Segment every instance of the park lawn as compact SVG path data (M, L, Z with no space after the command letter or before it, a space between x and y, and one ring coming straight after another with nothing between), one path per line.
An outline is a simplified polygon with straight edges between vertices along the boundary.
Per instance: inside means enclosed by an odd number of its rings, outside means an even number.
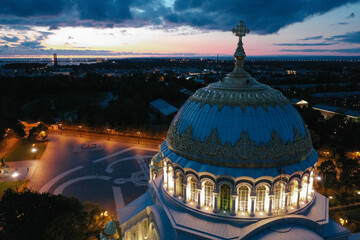
M29 180L17 180L19 181L2 182L0 182L0 200L4 194L5 190L9 188L13 189L15 192L16 190L16 186L18 188L17 190L19 191L23 191L27 186L27 182L28 184Z
M7 162L29 160L40 159L45 150L48 143L49 142L45 142L37 140L29 140L25 139L17 142L4 156L4 157ZM33 149L33 144L35 144L35 148L37 149L36 153L31 152L32 147Z

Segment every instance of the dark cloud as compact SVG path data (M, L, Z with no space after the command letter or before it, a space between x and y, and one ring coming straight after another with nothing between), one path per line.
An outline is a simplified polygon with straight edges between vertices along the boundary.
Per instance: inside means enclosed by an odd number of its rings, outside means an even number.
M21 41L20 46L32 49L40 49L44 47L40 45L42 44L41 43L37 41L24 41L26 42L22 42Z
M280 43L278 44L274 44L272 45L281 46L322 46L333 45L333 43Z
M353 12L346 17L347 19L354 18L355 17L355 13Z
M275 0L271 1L265 0L252 1L246 0L201 0L197 1L189 0L176 0L174 6L175 12L165 16L169 22L185 24L202 28L217 29L224 30L230 28L241 19L249 26L252 31L261 34L273 33L290 24L303 21L305 18L310 17L316 14L321 14L340 6L349 3L358 2L358 0L343 1L331 0L320 0L314 1L294 0L290 2L281 0Z
M337 25L348 25L350 23L346 22L338 22Z
M8 42L18 42L19 40L19 38L15 36L11 37L5 36L0 39L2 39Z
M279 51L286 52L302 52L306 53L321 52L325 52L342 53L360 53L360 48L348 48L344 49L283 49Z
M358 32L349 32L343 35L336 35L325 39L325 40L330 41L344 42L351 43L360 43L360 31L356 31Z
M111 27L139 27L156 25L165 28L169 28L181 26L190 26L207 30L230 30L241 18L248 25L253 32L260 34L267 34L276 32L280 29L293 23L300 22L311 16L325 13L337 7L356 2L360 0L319 0L315 1L295 0L290 2L281 0L259 0L255 1L243 0L175 0L173 8L166 6L163 1L157 0L44 0L21 0L21 3L11 0L1 0L0 5L0 24L6 24L47 26L50 30L66 26ZM356 15L352 13L349 17Z
M300 40L305 40L303 41L312 40L319 40L323 38L323 36L321 35L318 36L308 37L301 39L297 39Z

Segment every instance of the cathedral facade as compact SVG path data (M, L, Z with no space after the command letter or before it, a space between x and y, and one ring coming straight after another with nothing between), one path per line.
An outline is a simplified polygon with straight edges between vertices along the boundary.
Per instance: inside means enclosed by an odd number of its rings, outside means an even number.
M118 212L122 238L127 240L148 239L154 240L163 239L309 239L315 240L326 239L346 240L351 238L350 232L329 218L329 200L313 190L314 166L318 159L317 152L313 149L310 135L302 118L290 101L278 91L258 82L242 69L245 56L242 39L249 31L241 21L233 31L239 40L235 55L235 69L220 81L200 89L186 101L173 120L169 128L166 140L161 144L159 153L154 156L150 165L150 178L148 191Z

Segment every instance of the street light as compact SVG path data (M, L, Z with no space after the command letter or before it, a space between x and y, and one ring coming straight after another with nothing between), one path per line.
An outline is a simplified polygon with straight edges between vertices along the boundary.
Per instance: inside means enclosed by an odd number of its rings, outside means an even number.
M138 139L138 144L140 144L140 138L139 140L141 132L139 131L135 132L137 133Z
M17 177L19 176L19 173L15 171L11 176L16 180L16 192L18 192L18 181Z
M36 159L37 148L34 147L34 145L31 149L31 152L34 153L34 159Z
M109 136L111 129L107 128L109 129L106 129L108 133L108 139L106 140L110 140L110 134Z
M82 125L78 126L80 133L80 138L81 136L81 132L82 126L80 126Z

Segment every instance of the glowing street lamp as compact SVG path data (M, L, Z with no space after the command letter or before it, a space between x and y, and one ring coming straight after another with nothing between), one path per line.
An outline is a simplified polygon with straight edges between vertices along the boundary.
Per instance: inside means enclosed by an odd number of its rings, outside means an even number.
M139 131L135 132L137 133L138 139L138 144L140 144L140 138L139 140L141 132Z
M18 192L18 178L17 178L19 175L19 173L15 171L11 176L16 180L16 192Z
M31 147L31 152L34 153L34 159L36 159L37 148L35 148L34 143L32 149Z
M317 181L321 181L322 180L321 176L317 176L316 179Z

